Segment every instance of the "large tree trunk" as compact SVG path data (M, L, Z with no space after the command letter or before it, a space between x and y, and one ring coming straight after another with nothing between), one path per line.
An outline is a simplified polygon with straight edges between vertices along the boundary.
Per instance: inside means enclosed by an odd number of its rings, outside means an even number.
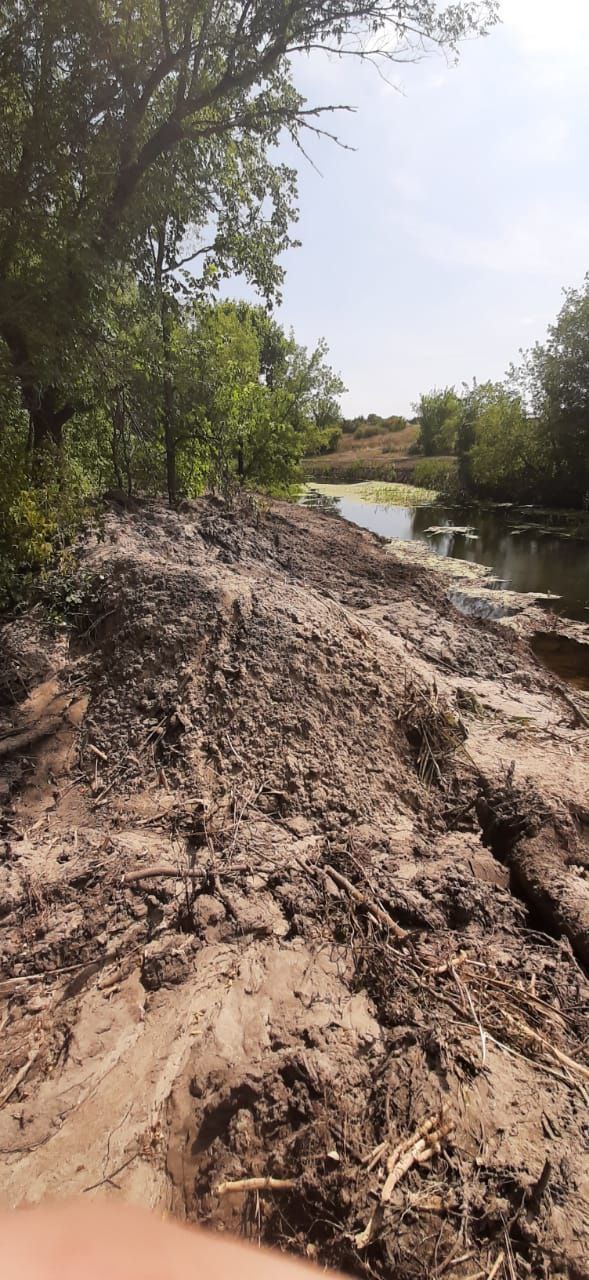
M31 454L41 451L48 443L61 450L63 438L63 427L75 415L76 407L67 400L55 384L39 387L25 337L18 325L5 321L0 330L0 335L6 343L14 372L20 383L23 406L28 411L30 423L29 446Z
M41 451L47 445L53 445L57 451L61 451L63 440L63 427L75 414L75 407L69 403L64 404L57 386L49 386L39 392L35 390L30 396L23 383L23 400L29 412L31 426L30 441L32 453Z

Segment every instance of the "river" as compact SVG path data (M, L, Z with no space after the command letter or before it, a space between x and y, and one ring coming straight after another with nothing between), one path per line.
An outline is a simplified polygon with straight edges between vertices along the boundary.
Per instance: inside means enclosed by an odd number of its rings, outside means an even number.
M360 484L342 490L337 486L310 486L303 500L309 505L318 506L384 537L407 541L422 540L438 555L474 562L491 567L498 580L507 588L523 592L549 593L559 597L547 603L547 607L578 621L589 623L589 521L582 513L540 512L532 508L484 507L479 505L431 503L415 506L361 499L360 492L369 492Z

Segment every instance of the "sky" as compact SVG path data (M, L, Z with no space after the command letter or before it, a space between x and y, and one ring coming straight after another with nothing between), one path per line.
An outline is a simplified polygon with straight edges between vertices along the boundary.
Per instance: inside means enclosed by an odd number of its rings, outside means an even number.
M308 148L319 171L300 159L300 218L296 232L303 246L285 254L286 275L280 319L305 346L325 337L333 364L345 381L344 413L409 413L421 392L437 387L500 378L522 349L541 339L560 308L563 287L579 285L589 268L589 0L502 0L502 23L485 38L464 45L456 68L437 53L418 64L395 68L398 88L385 82L372 67L319 55L297 62L295 81L312 103L348 102L358 109L339 118L337 132L353 151L311 139Z

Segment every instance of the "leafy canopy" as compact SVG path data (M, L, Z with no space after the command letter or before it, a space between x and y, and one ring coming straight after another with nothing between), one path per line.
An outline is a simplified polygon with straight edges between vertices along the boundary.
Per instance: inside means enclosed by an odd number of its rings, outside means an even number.
M300 145L305 130L323 131L322 121L338 104L308 105L293 84L291 56L318 48L382 61L408 59L437 44L454 51L463 37L486 30L497 18L496 0L465 0L441 6L431 0L331 0L327 3L292 0L56 0L49 4L12 0L0 8L0 159L3 177L0 207L0 330L38 434L59 440L63 425L79 406L75 383L81 361L99 340L104 292L120 269L145 270L153 229L170 216L175 227L168 270L174 272L172 256L187 234L202 257L202 280L210 284L234 269L243 270L269 297L281 281L276 258L289 241L288 225L294 215L295 173L272 158L283 129Z

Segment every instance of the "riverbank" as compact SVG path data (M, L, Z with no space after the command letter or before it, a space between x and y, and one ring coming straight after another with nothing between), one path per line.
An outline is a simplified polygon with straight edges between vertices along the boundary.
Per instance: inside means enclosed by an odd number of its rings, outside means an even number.
M464 616L449 602L445 583L359 528L303 508L253 499L238 509L204 498L177 514L156 503L115 510L77 552L57 629L40 606L3 627L3 795L0 934L3 958L0 1140L5 1162L0 1198L9 1204L83 1192L138 1200L365 1275L460 1279L513 1257L520 1273L586 1276L584 1137L589 1074L586 1058L589 943L588 700L545 671L511 623ZM278 1178L279 1189L230 1189L228 1182Z

